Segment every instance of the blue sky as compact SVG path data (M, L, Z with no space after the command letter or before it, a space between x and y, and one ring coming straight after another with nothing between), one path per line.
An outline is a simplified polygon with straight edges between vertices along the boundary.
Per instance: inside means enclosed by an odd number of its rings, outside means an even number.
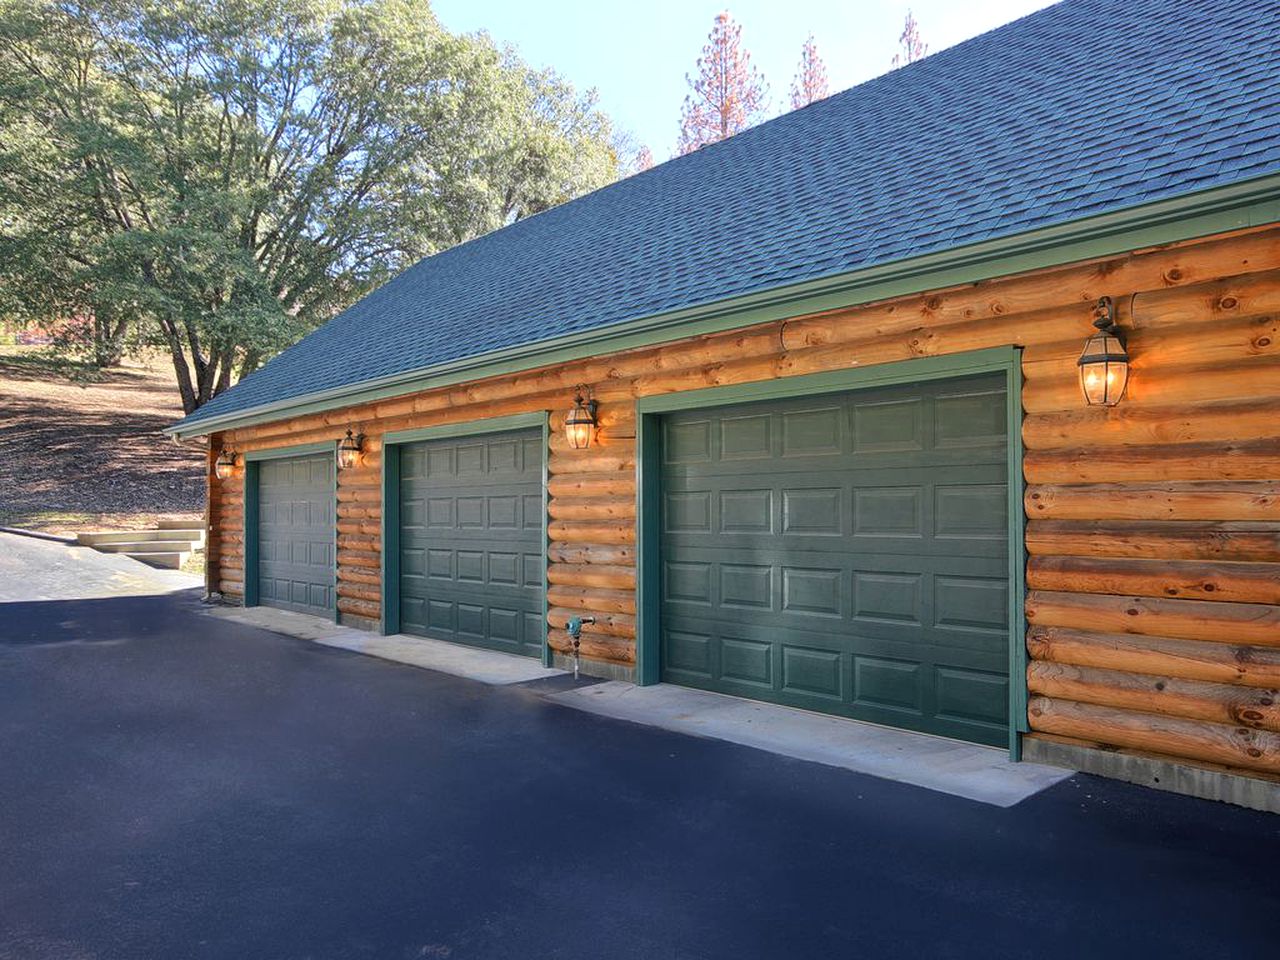
M691 73L717 12L725 7L723 0L643 0L631 3L591 2L587 0L433 0L432 6L443 25L456 32L488 31L497 42L516 46L526 61L537 67L550 66L582 89L596 87L603 107L621 129L629 131L661 161L671 155L677 138L680 109L687 91L686 73ZM885 0L747 0L727 6L743 29L743 41L771 87L773 114L785 109L804 38L812 31L828 68L833 91L857 84L889 69L908 6L913 10L932 53L1049 5L1052 0L914 0L910 3Z

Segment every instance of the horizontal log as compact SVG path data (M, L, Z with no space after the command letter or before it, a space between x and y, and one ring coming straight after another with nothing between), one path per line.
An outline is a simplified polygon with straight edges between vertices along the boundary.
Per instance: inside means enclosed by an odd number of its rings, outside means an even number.
M1280 564L1235 562L1032 556L1027 563L1027 585L1029 589L1096 594L1113 593L1150 597L1168 597L1220 602L1280 604Z
M636 636L636 625L634 616L623 613L593 613L596 623L584 623L582 627L583 634L604 635L632 639ZM552 607L548 611L548 624L557 629L564 629L571 618L575 616L582 616L583 611L574 608Z
M1280 335L1280 318L1260 317L1214 324L1168 329L1129 331L1128 338L1131 381L1136 384L1151 370L1163 372L1189 365L1214 365L1226 367L1280 356L1277 340ZM1022 371L1029 381L1066 377L1075 373L1082 338L1078 341L1055 344L1030 344L1023 350Z
M1245 687L1038 661L1029 665L1027 677L1029 693L1062 700L1135 710L1158 714L1273 731L1280 731L1280 690Z
M1233 521L1280 520L1280 482L1271 481L1210 482L1132 484L1098 483L1083 485L1040 484L1026 487L1023 502L1028 516L1057 519L1114 520L1196 520Z
M337 578L340 583L362 584L377 587L381 586L381 576L376 570L371 573L366 570L340 564L337 569Z
M570 474L634 472L636 463L634 453L622 454L604 454L589 450L575 452L576 455L564 454L553 454L548 460L548 471L553 476L561 476Z
M940 324L924 321L911 328L876 337L869 337L861 324L847 324L831 329L824 345L807 347L797 343L788 343L789 353L783 357L778 369L781 376L822 372L851 364L869 365L944 355L1014 344L1023 346L1080 342L1090 333L1094 305L1086 303L1059 305L1053 300L1045 302L1056 305L1022 314L988 319L982 323ZM791 324L783 340L789 339L795 328Z
M1134 635L1093 633L1069 628L1035 626L1027 632L1027 650L1032 659L1153 675L1266 688L1280 687L1280 650L1180 639Z
M354 599L377 603L381 601L381 592L379 588L359 583L351 583L340 578L335 590L339 598Z
M235 580L228 578L222 578L219 582L218 591L224 594L238 596L243 596L244 588L242 580Z
M584 633L580 640L579 654L582 658L626 664L631 664L635 662L634 642L625 639L600 635L588 635ZM548 634L548 645L558 653L572 655L573 643L567 632L560 630L550 630Z
M337 517L341 520L380 520L382 511L380 505L339 503L337 507Z
M620 523L585 521L566 521L560 520L551 522L548 526L548 535L552 541L568 543L615 544L628 544L636 542L635 522Z
M1246 561L1280 563L1280 522L1108 521L1034 520L1027 523L1025 538L1027 550L1032 556L1075 556Z
M634 591L636 584L636 571L634 566L552 562L548 567L547 574L548 581L553 584L562 584L568 586L597 587Z
M380 536L366 532L346 532L339 530L337 538L337 545L340 551L344 549L365 552L381 553L382 547Z
M1234 767L1280 772L1280 738L1273 732L1186 719L1035 696L1029 702L1028 715L1031 729L1169 756L1202 760Z
M548 548L548 560L553 563L577 564L634 565L636 558L636 549L628 544L582 543L551 543Z
M339 492L344 491L374 492L380 496L382 487L380 475L372 473L355 474L351 471L339 471L337 487Z
M780 368L783 358L774 351L764 357L724 355L730 359L722 359L683 369L665 369L635 378L635 389L638 396L649 396L776 379L781 375Z
M236 565L230 565L223 562L218 563L219 571L219 579L225 579L232 582L243 583L244 579L244 571L242 566Z
M849 331L864 336L880 336L916 327L1008 317L1038 310L1051 303L1092 305L1101 296L1124 291L1181 287L1280 266L1280 256L1276 251L1277 233L1269 231L1209 243L1159 249L924 293L790 321L783 330L783 344L788 350L829 342L829 336ZM1116 306L1124 311L1128 304L1119 299Z
M635 614L635 595L633 591L590 587L578 587L561 584L551 584L547 591L548 602L555 606L570 607L576 610L596 615L611 613Z
M554 498L549 501L548 512L550 517L559 520L573 520L596 521L621 520L634 521L636 514L636 502L634 498Z
M382 493L380 487L357 487L353 488L340 486L337 490L337 503L342 504L373 504L380 505L382 500Z
M1022 427L1024 444L1027 450L1047 450L1077 447L1099 447L1259 440L1280 436L1280 417L1276 416L1277 398L1261 400L1173 407L1148 407L1125 404L1112 408L1094 407L1059 413L1025 416Z
M376 520L348 519L339 519L336 526L339 535L346 534L356 536L368 536L376 538L379 545L381 541L381 524Z
M583 450L575 449L566 433L553 431L548 438L548 448L552 453L565 456L581 456L589 452L608 453L630 450L634 448L635 434L621 429L607 430L600 429L595 431L589 446Z
M1147 368L1130 379L1121 407L1138 406L1164 406L1238 400L1265 397L1280 397L1280 358L1264 357L1227 364L1196 364ZM1021 392L1023 408L1029 414L1047 413L1080 409L1083 402L1076 371L1069 370L1060 376L1026 379Z
M337 552L337 562L339 567L355 568L376 571L381 569L381 554L373 551L358 551L340 548Z
M1081 594L1033 590L1027 597L1025 612L1028 621L1035 625L1065 627L1103 633L1126 633L1227 643L1280 647L1280 608L1267 604L1213 603L1196 600Z
M1208 322L1219 323L1229 318L1257 316L1280 311L1280 273L1274 270L1265 270L1172 289L1145 291L1133 296L1129 321L1133 328L1165 327Z
M1063 484L1132 481L1136 482L1230 480L1253 481L1270 479L1280 475L1280 439L1236 443L1198 443L1106 449L1086 448L1046 451L1028 451L1024 458L1024 474L1029 484Z
M380 603L348 597L339 596L337 607L340 612L375 620L380 618L381 612Z
M624 497L634 498L636 494L636 482L633 474L619 473L608 474L570 474L551 477L548 483L548 492L552 498L562 498L583 497L587 498Z

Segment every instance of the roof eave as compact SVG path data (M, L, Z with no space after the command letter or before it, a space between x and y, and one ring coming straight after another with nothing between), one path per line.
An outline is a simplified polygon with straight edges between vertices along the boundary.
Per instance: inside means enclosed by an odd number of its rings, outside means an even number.
M1280 222L1280 173L1274 172L1254 178L998 238L637 319L591 331L535 342L377 379L316 392L218 416L178 421L167 430L170 435L180 440L494 376L498 376L677 339L947 287L1241 229Z

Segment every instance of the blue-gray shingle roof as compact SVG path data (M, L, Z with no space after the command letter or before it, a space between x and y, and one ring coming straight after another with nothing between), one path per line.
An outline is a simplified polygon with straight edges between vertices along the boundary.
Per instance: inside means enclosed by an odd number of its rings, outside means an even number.
M187 418L181 429L267 405L702 304L1013 234L1280 171L1280 0L1069 0L726 140L417 263Z

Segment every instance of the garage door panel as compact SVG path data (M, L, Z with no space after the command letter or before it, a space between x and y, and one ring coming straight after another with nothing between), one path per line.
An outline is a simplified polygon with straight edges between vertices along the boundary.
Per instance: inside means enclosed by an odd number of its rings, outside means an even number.
M1006 404L1002 376L670 415L663 421L661 647L664 680L993 743L1005 740L1008 644Z
M534 656L541 655L543 639L543 547L542 434L536 430L407 444L401 451L401 626L407 632Z
M265 460L257 464L258 530L258 599L262 604L319 615L332 615L334 607L334 554L335 518L333 456L326 454L312 457Z

